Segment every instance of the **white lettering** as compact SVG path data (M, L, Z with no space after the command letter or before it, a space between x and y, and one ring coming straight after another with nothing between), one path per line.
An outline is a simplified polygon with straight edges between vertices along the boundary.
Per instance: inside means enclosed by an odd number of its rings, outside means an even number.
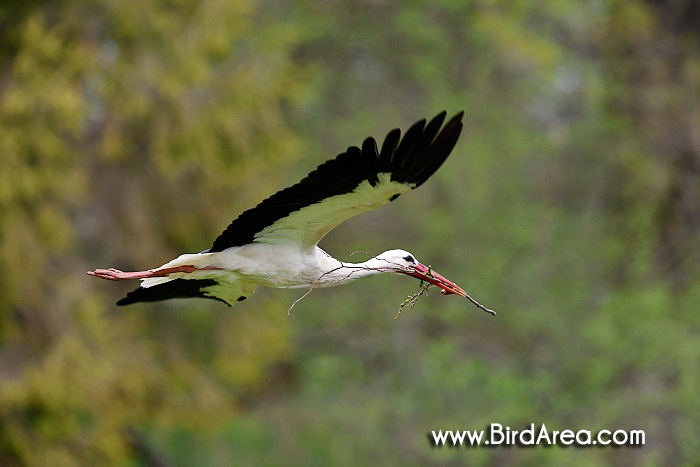
M560 434L560 442L565 445L571 445L574 441L574 435L573 431L569 430L563 430Z
M523 445L533 445L535 441L535 436L534 423L530 423L530 428L525 429L520 432L520 437L519 442Z
M432 434L434 442L436 446L444 446L445 443L448 435L449 431L447 431L444 433L440 430L438 434L437 435L435 431L432 431Z
M582 445L590 445L591 443L591 432L588 430L579 430L576 435L576 440L577 444ZM580 436L585 434L585 437Z
M452 441L452 445L455 446L460 446L463 444L466 432L464 431L449 431Z
M511 431L508 437L509 438L507 442L507 444L511 445L516 443L517 436L519 432L518 430L514 430L512 431Z
M490 426L490 444L501 444L505 438L502 425L497 423L492 423ZM501 436L496 440L495 435Z
M468 431L466 432L468 439L469 443L473 446L478 446L481 444L481 440L484 432L481 430L476 430L474 431Z
M539 445L543 443L543 440L545 440L547 444L552 444L552 442L550 438L549 437L549 433L547 429L546 428L545 424L542 424L535 443Z
M628 438L626 431L622 430L616 430L613 434L612 438L616 445L623 445L627 442ZM617 439L618 434L622 435L622 441L621 441Z
M468 446L475 446L486 445L518 445L522 446L543 445L557 445L568 446L575 443L580 446L598 445L605 446L612 444L621 446L628 445L645 445L646 435L645 430L625 430L619 429L612 432L606 429L598 431L594 436L590 430L583 429L576 431L568 429L560 431L553 430L549 431L544 423L537 430L533 422L521 430L513 430L508 426L504 426L498 423L490 423L488 438L484 440L485 430L448 431L431 431L434 446L463 446L466 442Z
M630 433L630 444L635 445L644 445L645 443L645 432L642 430L631 430Z

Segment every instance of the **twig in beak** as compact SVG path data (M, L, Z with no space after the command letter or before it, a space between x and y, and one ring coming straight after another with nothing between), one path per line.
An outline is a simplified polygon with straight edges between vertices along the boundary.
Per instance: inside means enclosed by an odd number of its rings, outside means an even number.
M428 283L421 280L420 287L420 291L408 297L399 307L396 315L394 319L396 320L399 316L404 307L412 308L416 303L420 297L425 294L426 295L429 288L433 285Z
M482 310L494 316L496 316L496 312L495 311L484 306L470 296L466 294L466 298L474 304L477 308Z
M427 293L432 284L421 280L420 285L420 290L416 293L408 297L399 307L396 315L394 319L396 320L399 316L404 307L412 308L417 302L419 298L423 295L427 295ZM428 266L427 276L433 277L431 269L431 266Z

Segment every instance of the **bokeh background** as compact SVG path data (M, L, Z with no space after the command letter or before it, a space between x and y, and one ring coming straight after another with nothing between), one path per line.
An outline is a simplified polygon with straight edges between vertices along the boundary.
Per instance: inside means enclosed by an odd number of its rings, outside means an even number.
M0 465L459 465L698 465L700 458L700 9L695 0L447 0L393 2L385 0L278 1L155 0L0 2ZM317 290L286 312L303 291L263 290L231 309L213 301L185 300L118 308L113 303L136 284L102 282L84 274L97 266L136 270L158 266L181 253L205 250L235 216L368 135L382 136L442 110L466 110L463 135L449 160L427 184L386 207L347 222L324 239L321 246L341 259L352 260L350 252L406 248L500 313L494 318L455 298L432 293L394 321L398 306L418 285L402 276L378 277L336 289ZM429 446L430 430L483 429L492 422L516 429L544 423L552 430L645 429L645 447L440 449Z

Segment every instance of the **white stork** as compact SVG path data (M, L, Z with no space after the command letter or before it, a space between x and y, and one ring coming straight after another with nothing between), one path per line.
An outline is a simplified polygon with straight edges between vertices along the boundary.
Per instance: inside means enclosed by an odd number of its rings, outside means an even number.
M351 217L380 207L424 183L444 162L452 150L461 132L463 112L458 113L441 128L447 112L442 112L428 123L423 119L413 125L401 139L401 130L395 129L388 133L379 152L374 138L366 138L361 148L353 146L337 157L321 165L300 182L273 195L235 219L207 250L197 254L184 254L156 269L134 272L123 272L113 268L90 271L89 275L111 280L141 279L141 286L116 303L120 305L192 297L210 298L231 305L250 296L258 286L281 288L297 288L332 287L384 272L405 274L439 287L442 294L456 294L467 298L484 311L495 314L471 298L463 289L420 262L409 252L397 249L387 251L362 263L349 263L335 259L316 245L332 229Z

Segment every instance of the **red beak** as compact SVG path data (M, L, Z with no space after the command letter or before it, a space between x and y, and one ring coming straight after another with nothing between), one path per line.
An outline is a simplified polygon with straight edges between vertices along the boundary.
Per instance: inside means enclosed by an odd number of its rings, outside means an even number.
M406 274L427 282L440 288L443 295L454 294L466 297L468 296L466 292L456 284L433 270L420 263L418 263L411 272L406 272Z
M443 295L454 294L465 297L469 300L476 306L484 311L496 316L496 312L483 306L467 294L462 288L430 268L420 263L419 263L414 267L407 271L399 271L403 273L427 282L440 288Z

